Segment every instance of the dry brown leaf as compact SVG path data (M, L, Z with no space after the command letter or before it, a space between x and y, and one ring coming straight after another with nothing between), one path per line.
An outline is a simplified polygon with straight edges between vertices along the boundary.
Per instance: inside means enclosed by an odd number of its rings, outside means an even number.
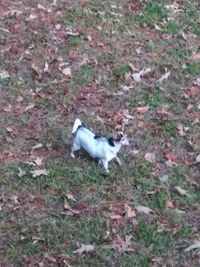
M5 12L5 14L4 12L2 16L9 17L18 16L23 14L24 13L20 10L17 10L13 9L8 11Z
M49 66L48 62L45 62L45 65L43 70L44 72L48 72L49 70Z
M141 77L145 75L150 72L151 72L151 68L145 68L140 71L132 74L131 76L136 82L140 82L141 81ZM130 67L130 64L129 65Z
M193 61L200 61L200 53L195 53L191 55L189 59Z
M24 108L24 111L26 111L30 110L35 107L35 104L34 103L30 103L29 105Z
M72 252L75 254L83 255L81 254L86 253L87 253L95 250L95 246L93 245L89 245L91 244L87 245L81 244L81 247L78 249Z
M8 71L4 70L2 71L0 71L0 77L1 79L5 79L10 78L10 75Z
M34 71L39 77L40 79L42 75L42 71L43 72L40 68L36 63L32 63L31 66L31 67Z
M131 207L126 204L125 205L126 217L131 218L132 218L136 216L135 210Z
M156 158L154 153L147 153L145 154L145 158L148 162L152 163L156 163Z
M69 193L66 194L67 199L72 201L76 202L78 201L74 198L73 194Z
M131 240L131 236L125 236L125 240L124 240L118 235L117 234L117 238L114 240L112 245L106 245L102 247L105 249L114 249L118 251L119 253L130 252L134 251L133 246L133 244L129 241Z
M34 178L42 175L47 175L50 173L45 169L41 169L37 170L31 171L31 173Z
M174 204L173 203L170 199L167 199L165 202L165 206L169 208L175 208Z
M158 80L161 84L164 80L168 79L171 74L171 71L169 71L167 72L161 76L162 77Z
M200 153L196 158L196 162L200 162Z
M71 212L72 214L77 215L81 214L82 211L80 210L76 210L70 207L66 199L64 201L64 206L63 206L65 210L67 210Z
M44 238L37 236L33 235L32 238L32 240L37 241L41 241L45 242L45 238Z
M143 106L141 107L137 107L136 110L137 112L143 114L149 110L149 106Z
M71 77L72 76L71 69L72 68L66 67L63 69L62 68L62 73L66 76Z
M200 248L200 241L196 240L197 241L194 241L193 245L190 246L183 251L188 252L194 249Z
M174 189L182 196L187 196L188 198L189 195L186 190L183 189L179 186L175 186Z
M180 123L178 123L176 127L178 131L180 136L185 136L187 131L189 130L189 127L185 127Z
M43 158L38 157L33 161L37 164L35 165L41 166L42 164Z
M43 147L43 144L39 143L31 148L34 150L42 147Z
M56 259L48 254L49 253L45 253L44 255L44 259L45 258L49 261L55 263L56 263Z
M139 213L143 213L147 215L151 214L152 213L156 213L151 209L149 208L144 206L138 205L139 206L135 206L135 208Z
M122 216L118 214L112 213L107 213L106 212L105 217L110 219L113 220L117 220L121 219Z

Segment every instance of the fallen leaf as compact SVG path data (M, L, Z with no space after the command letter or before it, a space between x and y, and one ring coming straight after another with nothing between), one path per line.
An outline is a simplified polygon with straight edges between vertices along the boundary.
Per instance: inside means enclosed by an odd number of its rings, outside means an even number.
M199 248L200 248L200 241L196 241L198 240L194 241L193 245L191 245L183 251L188 252L194 249Z
M172 160L169 160L165 161L165 164L169 167L171 167L169 168L179 165L177 163L170 161Z
M20 10L18 10L12 9L14 10L10 10L4 13L3 14L2 16L10 17L22 15L24 13Z
M149 208L144 206L138 205L139 206L135 206L135 208L139 213L143 213L147 215L149 215L151 213L156 213L151 209Z
M37 236L33 235L32 238L32 240L37 241L41 241L45 242L45 238L44 238Z
M167 152L165 155L168 160L172 161L176 161L177 157L171 152Z
M45 169L40 169L42 170L37 170L31 171L31 173L34 178L42 175L47 175L50 173Z
M160 182L163 183L167 183L169 179L169 176L165 174L166 175L164 175L160 177L159 178Z
M68 37L68 35L71 36L78 36L79 34L77 30L70 28L72 27L67 27L65 31L65 33Z
M66 199L64 201L64 206L63 206L65 210L69 210L72 214L77 215L81 214L82 212L82 210L77 210L70 207Z
M170 199L167 199L165 202L165 206L168 208L175 208L174 204L173 203Z
M42 164L43 158L38 157L33 161L37 164L35 165L41 166Z
M0 72L0 79L5 79L10 78L10 73L9 75L8 71L4 70Z
M118 214L111 213L107 213L106 216L108 218L112 220L117 220L121 219L122 216Z
M137 107L136 110L137 112L143 114L149 110L149 106L143 106L141 107Z
M179 214L183 214L187 213L183 210L177 209L177 208L173 210Z
M81 254L86 253L87 253L95 250L95 246L91 245L87 245L81 244L81 247L78 249L72 252L75 254L83 255Z
M21 114L24 113L24 107L20 106L22 105L12 106L9 104L8 107L7 107L3 109L4 111L12 114L16 116Z
M178 131L180 136L185 136L187 131L189 130L189 127L185 127L180 123L178 123L176 127Z
M161 76L162 77L158 80L161 84L164 80L168 79L171 74L171 72L169 71L167 72Z
M24 111L26 111L30 110L35 107L35 104L34 103L30 103L29 105L24 108Z
M133 246L133 245L130 241L132 236L125 236L125 240L123 239L118 235L117 234L117 238L112 242L114 243L110 245L106 245L102 247L105 249L115 249L120 253L128 252L132 252L134 251Z
M132 218L136 216L135 210L131 207L126 204L125 205L126 217L131 218Z
M196 158L196 162L200 162L200 153Z
M69 58L73 60L77 58L78 56L78 51L76 50L70 50L69 55L68 53Z
M40 143L32 147L33 150L43 147L43 144Z
M191 55L189 59L189 60L196 61L200 61L200 53L195 53Z
M71 77L72 73L71 72L71 68L67 67L63 69L62 68L62 73L66 76Z
M20 178L26 175L26 171L21 169L19 166L18 171L18 173L17 174L19 178Z
M49 66L48 62L45 62L44 70L42 71L47 72L48 72L49 68Z
M75 202L78 201L74 198L73 194L69 193L67 194L66 195L67 199Z
M31 67L34 71L39 77L40 79L42 76L42 72L43 72L40 68L36 63L32 63L31 66Z
M189 97L193 97L198 95L199 91L198 87L194 86L189 87L186 91L186 93Z
M174 188L180 195L185 196L189 196L189 195L186 190L183 189L179 186L175 186Z
M150 72L151 72L151 68L145 68L140 71L132 74L131 76L136 82L140 82L141 81L141 77L145 75Z
M152 163L156 163L156 158L154 153L147 153L145 154L145 158L148 162Z
M49 253L45 253L44 256L44 258L50 261L51 262L56 263L56 259L48 254Z

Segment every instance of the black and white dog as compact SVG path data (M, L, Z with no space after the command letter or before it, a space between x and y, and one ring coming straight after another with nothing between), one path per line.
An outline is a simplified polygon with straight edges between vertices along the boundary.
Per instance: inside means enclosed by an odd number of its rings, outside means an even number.
M109 172L108 167L108 162L115 158L118 164L121 165L121 162L117 155L122 145L129 145L129 142L126 135L125 135L121 132L116 133L112 137L108 138L95 135L95 134L84 126L81 121L77 118L74 123L72 131L72 133L74 136L74 141L71 152L71 157L75 158L74 152L79 150L82 148L89 153L89 155L93 158L97 158L99 161L99 165L102 164L106 172Z

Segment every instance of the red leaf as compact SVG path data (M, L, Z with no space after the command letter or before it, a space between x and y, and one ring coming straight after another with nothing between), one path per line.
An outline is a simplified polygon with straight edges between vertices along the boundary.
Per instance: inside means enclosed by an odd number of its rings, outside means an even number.
M198 94L199 90L197 87L193 86L189 87L186 91L186 94L190 97L196 96Z
M149 110L149 106L144 106L142 107L137 107L136 110L137 112L143 114Z
M69 54L69 58L73 60L76 59L78 55L78 51L74 50L70 50Z
M170 199L166 199L165 204L166 207L171 208L175 208L174 204L173 203Z
M136 11L138 11L140 8L136 0L131 0L130 2L130 6L131 10Z
M166 153L165 155L168 160L174 161L178 158L171 152Z
M107 213L106 212L105 217L110 219L113 220L117 220L121 219L121 215L113 213Z

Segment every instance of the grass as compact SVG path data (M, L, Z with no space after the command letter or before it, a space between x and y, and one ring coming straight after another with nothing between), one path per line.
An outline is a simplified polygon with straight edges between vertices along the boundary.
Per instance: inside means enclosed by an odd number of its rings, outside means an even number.
M2 28L21 22L21 28L14 33L17 40L21 40L19 52L9 46L13 45L13 32L5 32L0 40L1 56L0 70L7 70L12 76L8 79L0 79L0 105L1 111L0 150L0 227L2 246L1 252L2 266L42 265L47 266L120 266L124 267L177 266L198 266L197 250L193 250L187 253L183 250L200 238L196 230L199 224L198 209L200 198L198 183L198 164L194 162L200 151L199 145L199 94L192 96L187 95L188 88L195 85L199 72L199 60L191 60L191 54L198 53L199 19L198 1L182 1L177 11L166 6L166 1L133 1L126 4L122 1L94 1L82 2L70 1L67 5L62 1L57 1L57 7L51 7L52 12L48 12L28 1L23 6L25 14L6 17L2 14ZM71 128L76 117L80 117L87 127L101 134L111 136L115 129L126 122L124 128L130 139L130 146L120 151L119 155L123 163L121 167L113 162L109 162L110 174L106 175L96 162L81 151L73 161L70 157L70 149L72 141ZM141 82L134 81L131 77L132 69L129 64L139 70L151 67L151 72L141 77ZM25 107L34 102L34 108L17 115L12 111L3 110L9 105ZM130 241L134 251L120 252L119 236L124 241L128 235L132 237ZM57 67L62 63L67 63L73 72L70 78L64 76ZM81 255L74 253L83 244L95 245L95 250ZM30 14L25 13L31 7L37 15L39 8L41 17L29 22ZM135 210L137 205L146 207L155 211L148 215ZM31 63L38 63L41 68L41 77L32 71ZM45 168L49 174L33 177L32 171ZM146 153L155 153L156 163L148 162L145 158ZM169 164L165 156L166 152L171 152L178 157ZM78 36L66 36L65 31L67 27L78 31ZM177 127L179 123L188 128L185 135L181 135ZM168 79L159 82L160 77L170 69L171 73ZM185 196L175 191L175 186L179 186L189 194ZM135 218L127 214L127 206L136 211ZM9 10L16 9L14 1L9 1L8 6ZM140 113L136 108L149 106L149 110ZM83 55L87 55L90 62L82 65ZM19 168L27 172L22 178L18 176ZM41 165L33 163L36 158L42 158ZM48 65L48 72L42 71L46 61ZM167 207L167 201L171 201L175 207ZM160 181L164 175L168 178L164 183ZM41 5L47 8L48 4L41 1ZM13 129L12 133L6 130L9 126ZM118 248L111 248L117 241ZM46 100L45 94L53 96ZM170 114L163 114L166 108ZM33 148L39 143L41 147Z

